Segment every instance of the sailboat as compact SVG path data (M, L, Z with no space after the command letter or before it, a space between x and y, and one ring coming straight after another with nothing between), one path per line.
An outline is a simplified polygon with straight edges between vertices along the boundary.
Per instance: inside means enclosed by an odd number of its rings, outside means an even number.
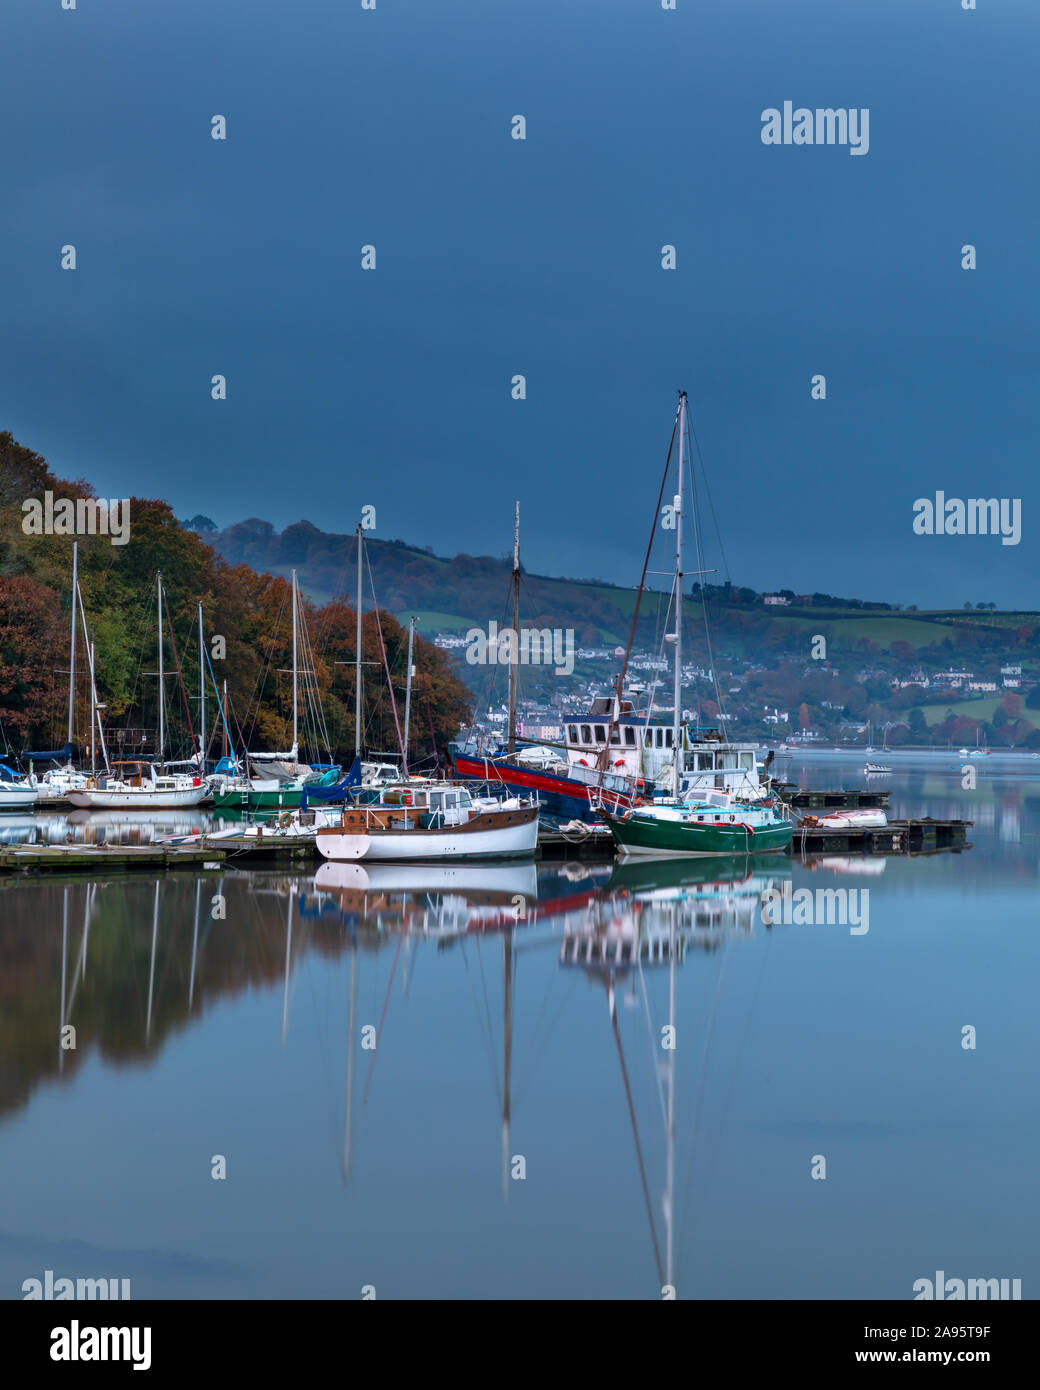
M672 746L677 752L672 761L671 797L636 804L622 812L604 806L600 809L621 855L707 855L770 852L784 849L792 842L793 824L775 810L771 802L741 800L726 790L703 791L697 786L684 788L681 763L682 733L682 616L683 582L682 522L687 404L686 393L680 390L676 426L679 434L678 485L674 500L676 539L674 591L675 631L669 637L675 647Z
M302 617L296 571L292 571L292 617L293 743L289 753L248 753L244 755L246 766L267 774L263 776L249 775L244 769L223 777L214 785L213 796L216 809L245 811L299 809L304 789L321 791L324 800L341 795L346 789L339 781L341 768L331 763L316 767L299 761L299 630ZM306 652L311 649L304 624L303 642Z
M161 572L157 575L158 637L158 710L159 720L157 760L159 765L141 759L113 761L109 773L93 775L84 787L68 790L68 799L74 806L89 809L146 808L165 809L199 806L210 794L209 786L200 775L170 773L165 770L165 686L163 632L163 606L165 597ZM97 701L92 701L92 721Z
M476 729L463 731L448 747L456 777L501 785L514 793L538 793L544 818L596 822L600 805L620 814L659 789L667 791L675 761L680 765L682 791L724 791L750 803L770 796L768 781L761 778L754 742L732 742L720 728L681 726L677 735L673 722L653 712L653 685L643 710L630 698L594 697L585 713L567 718L563 743L518 745L516 738L516 655L510 666L508 745L504 750L494 745L495 735ZM519 506L517 502L513 566L513 630L518 631L519 539ZM628 695L644 693L644 685L628 685Z

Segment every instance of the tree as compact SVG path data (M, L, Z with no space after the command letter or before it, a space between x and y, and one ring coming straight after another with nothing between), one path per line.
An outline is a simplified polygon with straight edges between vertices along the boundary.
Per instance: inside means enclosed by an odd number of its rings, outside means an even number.
M1008 692L1003 698L1001 705L1002 708L1009 718L1017 719L1021 715L1023 704L1021 696L1014 692Z
M804 731L810 729L810 717L808 705L803 701L799 707L799 728Z

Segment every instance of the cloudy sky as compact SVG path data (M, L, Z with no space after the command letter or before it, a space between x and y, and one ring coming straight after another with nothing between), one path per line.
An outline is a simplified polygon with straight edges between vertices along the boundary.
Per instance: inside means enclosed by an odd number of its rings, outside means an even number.
M524 563L533 571L630 583L637 579L679 386L685 386L734 582L952 607L969 600L1036 608L1034 529L1038 443L1038 193L1032 101L1040 12L1031 0L978 0L977 12L950 0L678 0L492 0L256 0L76 0L6 0L0 17L3 216L0 220L0 426L106 496L166 496L182 517L203 511L223 525L250 516L351 531L365 503L376 506L377 534L453 552L506 553L515 496L522 501ZM1021 498L1022 540L913 534L913 503L940 490L952 498ZM794 107L869 110L869 147L763 144L762 111ZM961 269L963 245L977 247L977 270ZM226 376L227 400L210 398L214 375ZM226 117L227 140L211 139L213 116ZM64 245L76 246L76 270L61 270ZM813 375L826 377L826 400L811 399ZM376 269L362 270L362 246L376 246ZM676 269L662 269L662 246L675 246ZM526 118L526 140L511 138L515 115ZM515 375L526 378L526 400L511 398Z

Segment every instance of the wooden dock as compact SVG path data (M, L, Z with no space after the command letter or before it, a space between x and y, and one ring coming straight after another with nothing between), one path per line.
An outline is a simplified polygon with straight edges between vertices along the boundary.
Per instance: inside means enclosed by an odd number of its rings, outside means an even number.
M777 791L784 802L793 807L815 810L874 809L887 809L891 794L891 790L846 788L835 790L802 790L793 784L785 783L778 786Z
M937 820L926 819L889 821L887 825L879 827L836 828L799 825L795 828L790 853L799 854L804 852L844 854L855 853L878 854L907 854L966 849L971 847L967 840L967 833L974 823L966 820Z
M219 841L202 841L222 853L230 863L236 860L247 858L251 861L268 860L298 860L319 858L315 836L265 836L222 837Z
M200 869L211 863L222 866L225 856L224 849L151 846L26 845L0 850L0 873L26 873L103 874L142 871L166 871L180 869Z

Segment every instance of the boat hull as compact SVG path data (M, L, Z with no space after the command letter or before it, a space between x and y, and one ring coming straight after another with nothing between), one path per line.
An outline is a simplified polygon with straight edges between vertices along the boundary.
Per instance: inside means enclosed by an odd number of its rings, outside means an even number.
M460 779L501 785L517 793L537 793L543 815L567 820L578 819L592 823L599 821L596 806L604 794L597 787L545 770L502 761L487 760L456 753L453 758L454 775ZM631 797L610 791L605 798L612 809L626 809L631 803Z
M357 817L355 830L329 826L319 830L316 838L319 851L324 858L334 861L383 860L394 862L514 858L534 855L537 849L538 809L531 808L517 811L482 813L465 825L425 829L413 825L380 825L378 817L361 812L345 813Z
M69 792L67 798L74 806L86 809L138 809L147 810L198 807L209 796L209 789L204 786L195 788L190 788L156 791L145 789L110 790L92 789Z
M749 828L741 822L691 825L673 821L655 820L649 817L631 816L610 821L611 831L621 855L686 856L774 853L785 850L791 843L793 832L791 824L785 821L772 825Z
M7 787L0 787L0 811L24 809L31 807L37 803L39 796L37 789L29 787Z

